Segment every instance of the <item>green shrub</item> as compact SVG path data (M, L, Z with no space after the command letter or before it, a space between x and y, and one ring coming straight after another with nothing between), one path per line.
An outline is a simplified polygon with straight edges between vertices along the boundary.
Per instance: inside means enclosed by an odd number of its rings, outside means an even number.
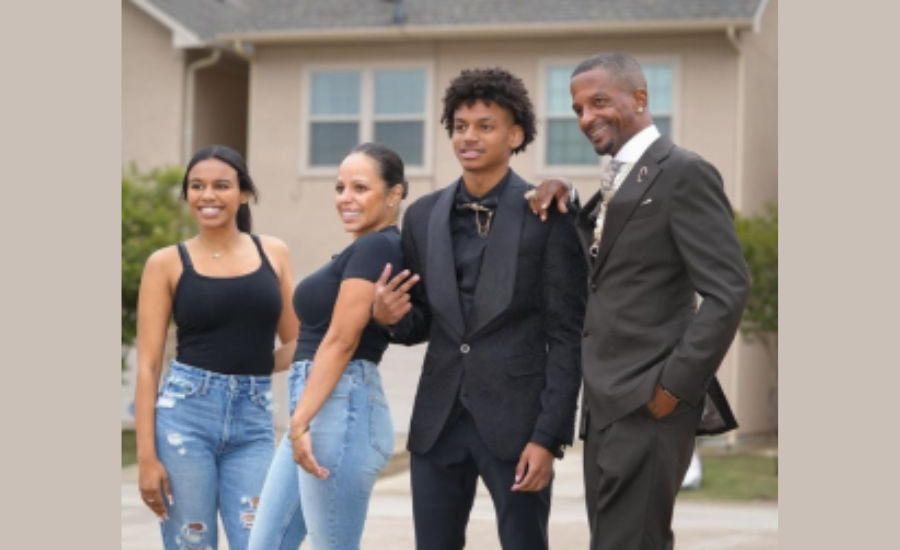
M747 340L761 344L769 357L772 368L769 372L770 382L768 397L770 412L777 433L778 413L778 204L766 203L763 214L752 216L735 215L736 228L750 276L750 287L747 304L741 322L741 331Z
M777 335L778 329L778 208L776 203L766 203L763 215L745 216L738 213L735 220L737 233L749 271L751 285L746 308L742 319L741 330L745 337L751 340L756 339L766 340Z
M123 170L122 183L121 253L122 273L122 321L121 334L123 354L123 369L125 355L133 343L136 335L137 305L141 277L146 260L156 250L179 242L188 236L193 226L193 220L178 197L183 171L177 168L159 168L141 173L133 163Z

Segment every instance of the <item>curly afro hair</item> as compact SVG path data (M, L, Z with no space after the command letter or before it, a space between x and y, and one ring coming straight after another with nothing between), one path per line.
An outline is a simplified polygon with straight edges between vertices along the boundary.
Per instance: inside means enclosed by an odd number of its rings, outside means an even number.
M465 69L450 84L446 90L443 100L444 108L441 121L451 138L453 134L455 111L463 104L470 106L477 100L482 100L487 104L496 103L510 113L514 122L523 129L523 142L511 152L515 154L525 151L527 145L533 141L537 133L533 106L522 80L500 67L491 69Z

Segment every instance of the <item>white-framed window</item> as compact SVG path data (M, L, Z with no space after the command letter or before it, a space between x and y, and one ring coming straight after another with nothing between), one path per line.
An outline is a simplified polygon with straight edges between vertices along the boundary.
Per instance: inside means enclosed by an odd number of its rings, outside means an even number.
M601 162L599 157L580 129L572 109L570 82L572 72L581 60L564 59L560 60L544 60L539 63L539 74L538 115L543 123L539 128L538 172L595 173ZM650 99L649 108L655 124L662 134L675 138L678 78L678 59L644 59L638 58L647 80L648 94Z
M431 100L432 88L431 67L419 65L356 66L311 66L304 73L304 120L301 135L301 172L309 174L333 174L335 169L350 149L362 142L375 141L391 147L401 156L409 173L426 173L430 167Z

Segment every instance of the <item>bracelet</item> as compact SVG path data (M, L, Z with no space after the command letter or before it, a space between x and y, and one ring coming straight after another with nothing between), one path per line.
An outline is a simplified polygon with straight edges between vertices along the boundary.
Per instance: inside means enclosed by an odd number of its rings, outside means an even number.
M289 431L288 435L288 439L292 441L298 439L307 433L310 429L310 425L307 425L306 427L302 429L299 433Z

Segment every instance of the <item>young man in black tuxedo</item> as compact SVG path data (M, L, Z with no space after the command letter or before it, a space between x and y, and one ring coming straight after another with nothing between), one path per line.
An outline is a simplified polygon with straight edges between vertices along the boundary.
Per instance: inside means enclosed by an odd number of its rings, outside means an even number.
M549 517L554 457L562 458L562 447L572 443L580 382L581 328L585 306L587 270L580 256L573 215L551 212L545 224L529 213L525 193L533 188L508 167L511 156L524 150L536 135L533 107L521 80L502 69L465 70L447 87L442 118L463 172L460 179L408 206L402 229L402 241L407 271L388 282L389 270L382 277L373 308L375 319L390 330L394 341L407 344L429 341L415 401L408 440L417 546L420 550L462 549L479 476L491 493L497 515L500 541L506 550L548 549L547 523Z
M579 212L576 225L590 275L583 345L584 404L580 434L584 442L584 479L593 550L659 550L675 548L671 522L675 499L691 459L696 435L722 433L738 426L715 375L736 333L748 293L748 275L734 227L731 208L718 171L700 156L681 148L657 130L648 109L649 96L642 69L634 59L620 53L603 53L584 60L570 77L573 108L581 128L599 155L610 155L597 192ZM563 211L572 189L562 180L543 181L531 203L532 209L543 216L554 199ZM696 295L703 298L698 308Z

